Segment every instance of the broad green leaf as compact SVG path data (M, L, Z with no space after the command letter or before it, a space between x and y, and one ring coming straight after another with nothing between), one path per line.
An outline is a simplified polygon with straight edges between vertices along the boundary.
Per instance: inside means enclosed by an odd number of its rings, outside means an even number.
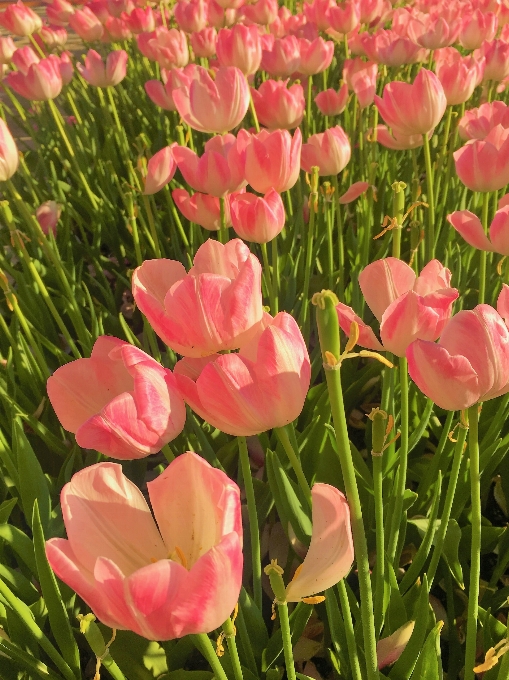
M443 622L439 621L428 635L411 676L412 680L441 680L443 677L443 673L441 661L440 638L440 634L443 627Z

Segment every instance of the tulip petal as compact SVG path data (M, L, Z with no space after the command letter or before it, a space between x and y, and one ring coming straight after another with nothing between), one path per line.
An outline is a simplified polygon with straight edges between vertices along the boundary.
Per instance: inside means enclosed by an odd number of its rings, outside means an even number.
M347 204L354 201L360 196L369 188L370 184L366 182L359 181L352 184L349 188L338 200L340 204Z
M336 309L340 326L347 336L350 337L351 324L355 321L359 329L359 336L357 344L368 349L381 351L385 348L383 346L376 337L371 327L364 323L361 318L357 316L352 308L340 302L336 307Z
M437 259L433 259L424 266L416 280L413 288L414 292L421 296L426 296L431 293L450 287L451 275L450 270L443 266Z
M404 261L392 257L388 257L371 263L363 269L358 278L360 287L366 302L377 319L381 321L384 312L390 304L400 296L413 288L416 278L414 271Z
M504 320L507 326L509 319L509 286L506 284L502 284L502 288L498 297L497 302L497 310L500 315Z
M415 625L415 621L411 621L406 623L395 631L392 635L382 639L377 643L378 670L395 662L401 655L412 635Z
M468 210L463 210L454 212L446 217L449 222L464 239L470 245L478 249L488 251L492 251L493 247L484 232L481 222L478 217Z
M489 229L490 237L494 251L505 256L509 255L509 205L500 209L496 212Z

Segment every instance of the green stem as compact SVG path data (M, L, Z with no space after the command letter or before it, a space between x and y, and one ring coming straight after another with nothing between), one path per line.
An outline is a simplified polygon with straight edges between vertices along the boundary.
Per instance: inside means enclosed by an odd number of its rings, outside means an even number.
M223 631L225 634L232 664L235 680L244 680L240 660L236 643L236 630L231 618L228 618L223 625Z
M309 290L313 261L313 251L315 220L315 204L318 200L318 167L312 167L311 187L309 201L309 219L306 249L304 279L304 283L302 297L302 304L300 318L303 333L305 340L309 335Z
M277 239L276 235L271 242L271 249L272 271L272 284L274 300L273 315L277 314L279 310L279 263L278 258Z
M204 632L200 634L193 634L190 636L196 648L198 649L208 662L214 674L216 680L228 680L227 676L218 658L213 645L209 638Z
M287 680L296 680L295 664L294 660L292 643L290 626L288 610L288 606L286 602L282 604L278 604L278 610L280 621L280 625L282 636L284 654L287 676Z
M345 584L343 578L337 585L337 587L344 625L344 630L346 639L348 654L353 680L362 680L361 670L357 651L357 647L350 606Z
M306 117L306 121L307 137L311 136L311 126L312 118L311 120L312 106L312 76L310 75L308 77L307 98Z
M228 229L226 225L225 199L223 196L219 198L220 208L220 213L221 227L219 233L219 241L224 244L228 242Z
M267 243L261 243L260 245L262 253L263 263L264 275L267 291L269 298L269 303L271 314L274 315L278 312L275 312L276 304L273 287L272 277L270 265L268 257L267 247Z
M427 190L428 214L428 233L425 241L426 245L426 257L427 261L431 261L434 257L435 243L435 216L434 193L434 189L433 184L434 180L431 161L431 156L429 139L427 134L423 134L423 141L426 172Z
M335 211L337 234L339 265L338 297L340 301L344 301L345 275L345 258L344 245L343 230L342 207L339 201L339 184L337 175L333 176L334 195L334 199L336 202Z
M135 251L136 262L138 266L142 264L143 258L141 252L139 234L133 197L132 193L128 193L126 196L126 202L128 206L128 211L129 223L131 227L132 231L133 240Z
M285 451L296 475L300 487L310 508L311 506L311 490L303 471L299 458L291 443L286 426L286 427L275 428L275 432Z
M479 292L478 303L483 304L485 299L486 277L487 251L484 250L480 250L479 271ZM486 191L483 195L482 218L482 225L486 235L488 231L489 194Z
M156 227L154 217L150 203L150 199L148 195L143 194L143 201L149 224L150 231L152 240L154 245L154 253L156 258L161 258L162 256L161 250L160 246Z
M476 646L479 590L480 570L481 538L481 513L479 455L478 432L478 403L468 408L469 432L470 479L471 485L471 519L472 525L470 575L468 601L466 644L464 680L474 680L474 670L476 655Z
M238 437L239 455L248 509L250 534L253 577L253 591L254 601L260 612L262 611L261 556L258 517L257 513L256 502L247 446L246 437Z
M393 194L393 217L396 224L392 230L392 257L400 259L401 255L401 239L402 225L404 214L405 198L404 191L407 185L403 182L394 182L392 186Z
M260 127L254 103L252 96L252 94L250 94L250 109L253 120L253 122L256 132L259 133L260 131Z
M385 563L384 532L383 493L383 458L381 454L372 455L373 471L373 481L375 512L376 542L376 557L374 595L374 607L375 629L377 634L380 632L383 620L384 569Z

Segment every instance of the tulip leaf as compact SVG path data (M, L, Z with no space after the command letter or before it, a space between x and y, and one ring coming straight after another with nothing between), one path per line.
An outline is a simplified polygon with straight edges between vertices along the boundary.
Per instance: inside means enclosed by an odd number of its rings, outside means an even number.
M17 498L12 498L3 502L0 506L0 524L4 524L4 523L8 522L10 515L18 500Z
M50 626L64 659L79 679L80 676L80 663L79 652L62 598L57 581L49 564L46 555L44 534L40 519L38 503L37 498L34 503L32 524L34 549L38 578L48 613Z
M16 670L18 671L14 677L18 678L18 672L22 669L29 673L29 677L40 678L43 680L61 680L61 676L57 675L52 671L43 663L10 641L0 638L0 653L5 655L15 663ZM2 666L5 660L0 658L0 670L2 679L7 680L8 676L3 674L4 670Z
M0 540L2 540L9 544L12 549L30 570L35 575L37 572L33 547L32 542L25 533L16 527L9 524L0 524Z
M448 523L442 553L445 561L450 570L453 577L457 583L462 589L464 588L462 567L459 561L458 550L462 534L461 529L455 519L450 519Z
M249 642L256 659L260 660L262 656L263 651L268 644L269 638L266 626L262 615L258 608L255 604L253 599L248 594L244 587L242 587L239 598L239 605L244 618L246 627L249 634Z
M127 678L133 678L133 680L151 680L159 675L168 672L166 654L162 646L157 642L150 641L130 631L117 631L116 637L110 648L110 655ZM99 628L104 632L103 636L106 641L111 632L100 624Z
M163 680L210 680L214 677L213 673L209 671L187 670L183 669L179 669L165 674Z
M313 606L299 602L290 616L290 626L292 638L292 645L295 645L302 634L313 610ZM262 659L262 672L265 672L273 666L283 652L283 646L281 630L279 628L270 639L266 647L263 652Z
M386 560L384 577L385 581L384 588L388 594L388 604L385 613L385 624L383 637L387 637L407 622L408 618L405 606L392 565Z
M440 633L444 625L442 621L439 621L428 635L411 676L412 680L441 680L443 676L441 660L440 639Z

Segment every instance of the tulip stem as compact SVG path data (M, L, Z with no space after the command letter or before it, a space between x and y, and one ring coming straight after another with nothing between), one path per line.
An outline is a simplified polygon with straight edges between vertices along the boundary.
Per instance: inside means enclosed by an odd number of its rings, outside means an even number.
M339 184L337 175L333 176L334 196L334 200L336 201L335 212L337 232L338 252L339 259L338 268L339 273L338 290L338 296L340 301L343 301L344 297L345 277L345 269L344 265L345 259L342 214L342 206L339 202Z
M405 357L399 358L400 382L400 393L401 423L400 428L401 434L399 452L399 463L395 485L395 500L393 516L395 519L391 522L391 526L387 548L387 554L389 562L394 566L398 561L398 557L396 554L398 542L401 518L403 517L403 504L407 472L408 446L409 412L408 389L408 363Z
M228 680L227 676L220 662L215 649L208 635L204 633L194 634L190 636L194 644L208 662L215 676L216 680Z
M274 306L272 314L275 315L279 312L279 265L278 260L277 239L276 235L271 242L272 268L272 284L274 300Z
M375 628L378 635L381 630L383 619L384 567L385 558L384 539L383 485L383 456L380 454L372 454L373 474L373 481L375 512L376 542L376 556L374 596L374 606Z
M314 166L312 169L309 202L309 219L305 259L304 282L302 297L302 305L300 315L300 319L304 338L307 340L309 335L309 291L311 272L313 264L313 245L314 241L315 207L317 211L318 193L318 167Z
M262 253L264 268L264 274L267 291L269 298L269 302L271 314L274 315L276 314L276 304L273 287L273 281L268 256L267 247L266 243L261 243L260 245Z
M338 582L337 587L343 620L348 654L352 676L354 680L362 680L362 676L358 656L350 605L344 579Z
M294 660L291 633L288 610L288 606L286 602L278 604L278 610L280 621L280 627L282 635L283 646L286 670L287 676L287 680L296 680L295 664Z
M311 136L311 125L312 119L311 121L312 105L312 75L308 75L307 92L307 102L306 117L306 121L307 137Z
M397 181L392 184L393 196L393 218L395 223L392 232L392 257L400 259L401 255L401 236L403 219L404 215L405 199L404 191L406 187L406 183Z
M481 510L478 429L478 403L468 408L469 434L470 477L471 487L471 519L472 527L470 573L467 620L466 645L464 680L474 680L474 670L476 655L476 647L479 589L481 542Z
M247 446L246 438L242 436L238 436L239 455L248 509L250 534L253 577L253 591L254 601L260 612L262 611L262 588L261 579L262 575L261 564L261 555L258 519L254 489Z
M257 134L260 132L260 127L252 95L252 93L250 93L250 108L254 126Z
M149 224L150 231L152 239L154 246L154 253L156 258L161 258L162 256L161 250L160 246L156 227L153 212L150 203L150 199L148 195L143 194L143 201Z
M221 225L220 230L218 236L218 240L223 244L227 243L228 239L228 233L226 223L225 200L225 196L219 197L220 211L220 219Z
M423 134L423 142L425 162L427 187L428 217L428 232L426 240L426 257L427 261L431 261L434 257L435 245L435 215L434 194L433 181L434 181L431 161L430 144L428 134Z
M287 427L281 427L279 428L275 428L275 432L287 455L294 471L301 489L307 502L309 507L311 507L311 490L303 471L300 461L292 445L288 434Z
M228 618L222 627L226 638L233 669L235 680L244 680L240 660L236 643L236 629L232 619Z
M478 303L483 305L485 297L486 277L487 251L483 250L480 250L479 271L479 294ZM488 231L489 194L489 192L484 192L483 196L482 217L482 224L485 235Z
M462 423L463 417L459 424L459 432L454 451L452 464L446 496L443 510L438 531L434 540L434 549L431 561L427 571L428 585L431 591L436 571L441 555L447 531L456 489L460 469L462 460L465 441L468 427Z

